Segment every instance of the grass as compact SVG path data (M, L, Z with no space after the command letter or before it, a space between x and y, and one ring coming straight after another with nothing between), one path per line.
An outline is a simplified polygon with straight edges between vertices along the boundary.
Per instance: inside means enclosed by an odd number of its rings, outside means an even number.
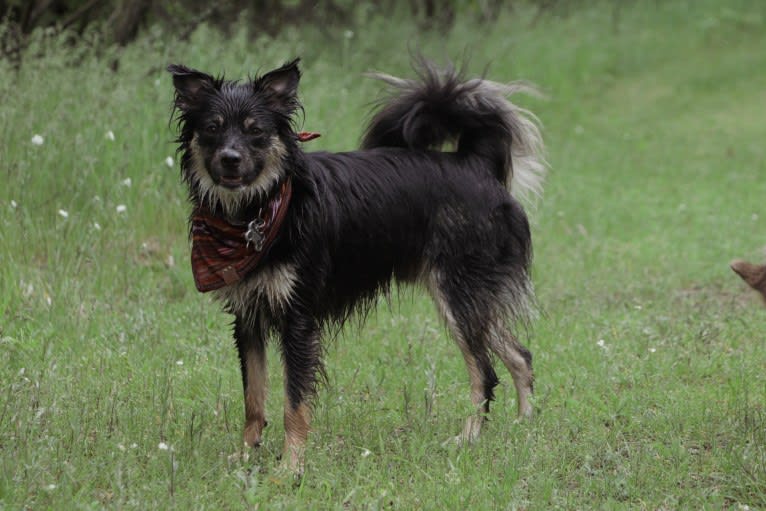
M308 28L271 40L237 30L227 39L202 26L185 45L154 28L132 46L98 53L83 45L65 47L61 38L40 36L18 73L0 61L2 159L0 200L0 509L593 509L750 509L766 507L766 313L726 264L733 256L759 260L765 240L766 154L766 9L757 1L676 0L615 6L604 3L546 15L533 24L534 12L522 6L486 27L464 19L447 36L421 32L401 14L391 20L377 16L329 34ZM469 412L467 378L462 361L421 292L406 292L389 307L384 301L363 327L350 326L327 349L328 384L317 397L306 475L298 487L276 468L282 444L280 362L275 348L270 348L270 424L261 450L241 451L242 396L238 365L227 318L208 297L195 293L188 264L185 196L176 170L165 163L174 150L168 119L172 85L162 68L172 60L237 77L303 55L305 128L324 133L311 147L338 151L355 147L377 85L358 76L371 68L407 75L409 45L435 57L471 55L470 70L480 73L488 61L493 79L523 78L539 84L549 98L523 100L542 120L552 169L543 199L533 213L535 252L534 278L543 312L526 339L535 356L537 417L529 423L514 423L515 396L506 373L482 441L468 449L442 448ZM121 59L118 73L107 67L114 57ZM36 133L45 139L41 146L30 143Z

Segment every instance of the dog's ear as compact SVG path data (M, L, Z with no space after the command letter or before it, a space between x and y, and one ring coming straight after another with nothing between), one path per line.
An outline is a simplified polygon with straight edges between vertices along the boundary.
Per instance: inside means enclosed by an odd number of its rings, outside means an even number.
M209 75L182 65L170 64L167 69L173 76L173 83L176 91L175 100L175 106L182 111L187 111L193 108L204 94L216 89L216 79Z
M297 97L297 90L301 75L298 65L300 59L295 59L279 68L269 72L254 83L256 91L263 92L269 100L276 107L285 107L291 111L294 107Z

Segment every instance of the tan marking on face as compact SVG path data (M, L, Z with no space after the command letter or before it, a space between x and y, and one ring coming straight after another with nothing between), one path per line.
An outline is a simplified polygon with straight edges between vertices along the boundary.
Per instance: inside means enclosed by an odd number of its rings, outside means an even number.
M262 193L267 192L284 176L283 163L288 151L278 136L272 136L270 140L270 146L263 169L253 183L246 187L247 190L253 190Z
M191 140L189 148L191 157L190 168L191 177L198 187L201 202L212 207L219 203L227 215L234 215L240 208L257 200L262 200L285 175L283 163L287 153L286 147L276 135L270 139L270 146L264 162L264 166L254 181L248 185L233 189L216 185L205 165L197 134Z
M267 369L265 348L249 350L246 354L246 373L247 383L245 391L245 424L243 437L246 445L250 447L256 446L261 443L262 432L265 425L265 402L267 390Z

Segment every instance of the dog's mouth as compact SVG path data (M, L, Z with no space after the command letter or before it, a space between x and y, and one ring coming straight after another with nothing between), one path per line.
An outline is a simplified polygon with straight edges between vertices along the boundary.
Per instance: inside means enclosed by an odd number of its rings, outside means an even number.
M242 176L219 176L219 180L218 184L226 188L234 189L245 186L250 183Z
M256 180L258 173L253 169L250 170L242 169L235 173L231 172L225 172L221 170L214 169L210 174L215 184L223 188L231 190L235 190L244 188L252 184Z

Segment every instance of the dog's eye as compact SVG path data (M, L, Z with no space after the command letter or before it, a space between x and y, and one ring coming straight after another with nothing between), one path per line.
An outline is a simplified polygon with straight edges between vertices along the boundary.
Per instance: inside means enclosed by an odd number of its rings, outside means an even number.
M248 131L251 135L258 136L262 135L264 133L262 129L257 126L253 125L251 125L248 129Z
M205 131L212 134L212 133L216 133L219 129L219 125L217 123L213 122L208 124L205 127Z

